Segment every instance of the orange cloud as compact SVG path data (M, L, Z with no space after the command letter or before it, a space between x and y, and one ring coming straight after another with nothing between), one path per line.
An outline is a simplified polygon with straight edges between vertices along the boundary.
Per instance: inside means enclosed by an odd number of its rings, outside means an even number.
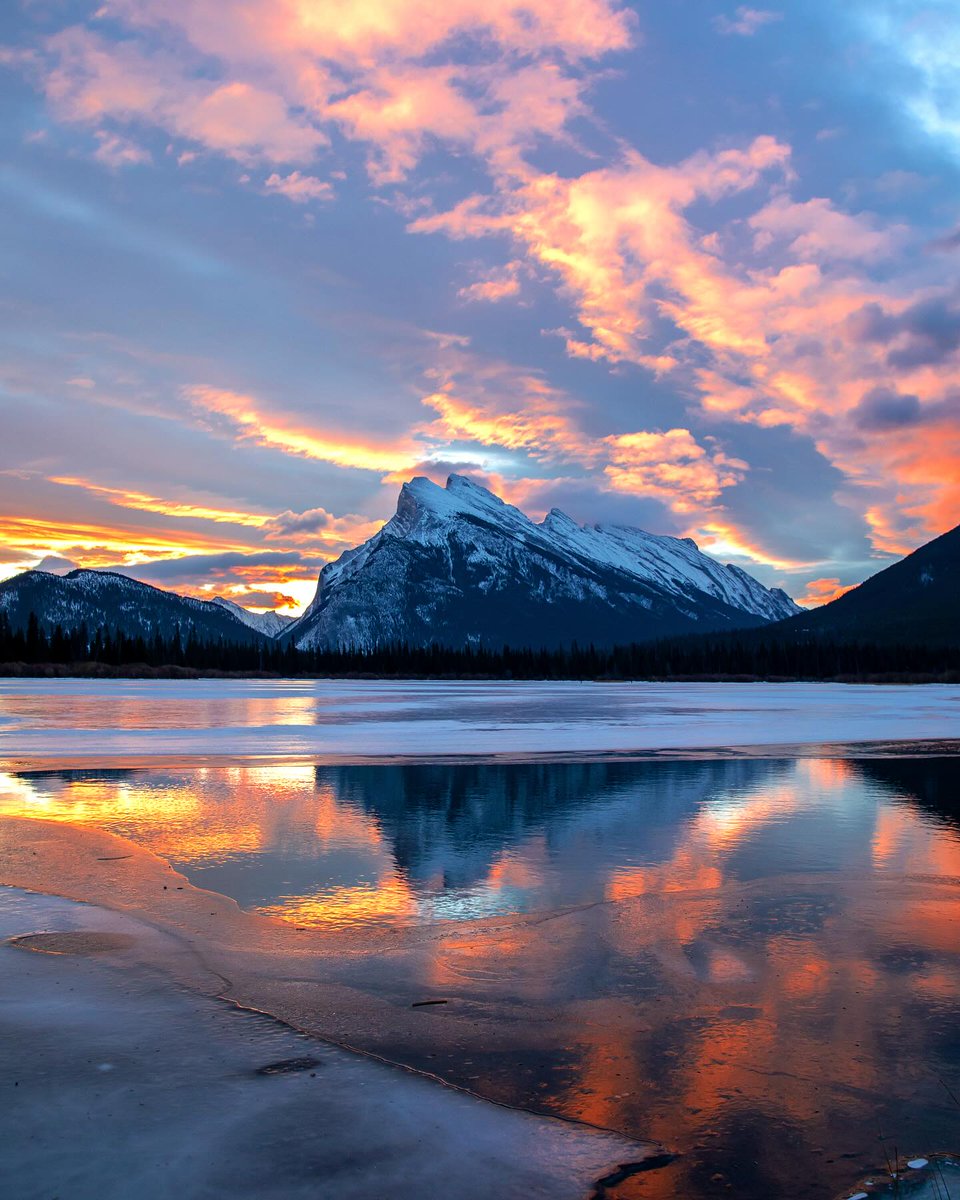
M332 463L336 465L386 473L399 470L404 462L415 463L422 454L422 448L409 438L391 442L359 441L340 435L325 436L303 427L288 417L263 411L254 397L201 384L185 388L185 394L199 412L229 418L232 435L265 447L279 449L298 456Z
M673 429L664 433L646 432L621 435L604 439L611 448L613 461L603 469L615 490L645 495L653 495L668 501L676 513L694 511L717 500L722 490L739 482L748 468L745 462L728 456L712 446L708 449L698 443L688 429Z
M596 458L596 450L562 410L563 403L548 387L535 377L527 377L524 381L528 390L515 407L494 408L488 405L473 403L449 390L434 393L423 398L423 403L438 413L438 419L422 427L423 433L447 441L468 441L514 450L522 450L539 459L573 458L578 460Z
M688 533L696 539L704 551L719 559L738 558L780 570L797 570L816 566L812 562L785 558L776 554L728 520L713 518L692 527Z
M125 508L157 513L173 517L193 518L220 523L226 523L249 526L257 528L264 526L270 520L266 515L204 506L163 499L138 492L101 485L80 478L51 476L48 481L62 486L82 489L88 493L106 499L108 503Z
M798 604L807 607L816 607L829 603L850 591L855 585L842 586L838 577L816 579L807 583L805 593L796 599Z
M445 213L421 217L410 223L414 233L442 232L456 239L494 234L510 236L543 266L555 273L576 303L578 317L600 355L612 361L648 361L649 318L663 306L652 294L665 282L696 303L688 322L699 329L701 339L721 345L749 344L758 338L748 321L725 318L725 286L720 261L694 245L694 237L681 212L698 198L715 199L754 186L766 170L784 171L790 150L771 138L759 138L743 151L725 150L714 155L698 154L673 169L656 166L634 151L626 152L623 163L569 179L525 169L501 181L501 192L496 198L471 196ZM576 346L583 355L587 346Z
M104 565L143 556L168 557L218 550L237 550L245 548L229 539L217 540L198 532L149 530L121 521L109 526L88 522L55 521L19 515L2 515L0 519L0 541L24 551L24 559L38 560L48 554L59 554L66 558L79 560L86 550L84 565Z
M570 462L600 474L612 490L657 498L681 514L710 508L724 489L739 483L748 468L744 461L727 456L712 437L702 446L687 428L664 432L641 430L599 438L585 433L576 419L578 405L568 395L546 383L540 376L494 361L481 359L459 347L448 348L432 375L443 384L439 390L424 397L422 402L440 415L417 430L423 437L442 442L470 442L522 452L540 462Z

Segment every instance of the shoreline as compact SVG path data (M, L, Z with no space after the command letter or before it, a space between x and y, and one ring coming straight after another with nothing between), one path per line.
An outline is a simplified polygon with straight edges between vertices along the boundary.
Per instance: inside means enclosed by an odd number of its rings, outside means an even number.
M155 667L135 665L128 667L97 663L84 669L76 664L0 663L0 680L17 679L94 681L102 680L171 681L198 681L202 680L284 682L455 682L529 684L575 683L616 684L708 684L842 684L850 686L910 686L955 685L960 683L960 671L948 668L940 672L918 671L878 672L857 674L841 673L823 676L728 673L705 673L639 676L515 676L511 674L399 673L346 672L335 674L306 673L293 675L261 671L227 671L174 666Z

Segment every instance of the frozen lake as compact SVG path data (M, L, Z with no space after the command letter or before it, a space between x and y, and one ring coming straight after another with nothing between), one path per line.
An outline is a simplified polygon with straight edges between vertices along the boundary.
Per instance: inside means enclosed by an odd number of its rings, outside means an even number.
M448 1195L464 1200L579 1200L623 1161L643 1159L648 1149L622 1138L500 1108L304 1037L272 1020L185 991L138 967L130 950L156 934L135 919L57 899L0 888L0 1085L7 1100L0 1108L0 1194L13 1200L171 1200L314 1200L335 1194L338 1200L411 1200ZM22 946L56 946L39 954L17 947Z
M680 1159L609 1196L711 1199L729 1186L740 1200L822 1200L878 1168L892 1144L914 1157L955 1146L960 1119L944 1087L960 1091L960 756L787 757L595 762L381 764L235 763L49 768L0 774L0 819L44 818L25 862L49 852L51 821L69 834L52 885L74 895L72 831L108 831L127 840L86 852L102 903L148 907L151 922L180 935L250 1004L508 1104L580 1120L679 1151ZM248 914L240 927L217 895L234 897ZM137 886L137 846L154 874ZM166 906L190 903L189 882L206 889L173 918Z
M551 754L582 755L679 749L927 739L960 739L960 688L953 686L889 687L824 684L709 684L481 683L337 681L82 681L0 680L0 763L42 759L209 755L349 759L412 756L423 758Z
M0 881L119 909L173 941L237 1002L512 1106L587 1123L679 1152L675 1161L597 1192L607 1200L667 1199L822 1200L875 1173L895 1147L918 1158L960 1143L960 1039L960 688L817 685L646 685L358 682L6 681L0 683ZM75 970L62 1018L88 1030L99 1006L112 1014L95 1036L119 1039L116 1055L136 1059L142 1012L152 1045L194 1046L197 1020L221 1021L132 971L120 994L84 966ZM15 1045L31 1022L66 1065L79 1051L36 997L54 968L0 945ZM101 1094L66 1066L62 1083L31 1053L15 1069L32 1079L30 1101L41 1112L55 1086L81 1170L83 1113ZM261 1027L228 1020L221 1063L204 1068L203 1095L245 1105L248 1086L229 1065L258 1058ZM587 1180L608 1149L587 1139L555 1176ZM414 1194L433 1168L412 1134L397 1155ZM283 1083L299 1129L318 1102L303 1079ZM113 917L51 901L57 920L80 929ZM268 1110L269 1158L287 1147L281 1111ZM178 1129L177 1093L190 1084L171 1059L168 1119ZM344 1112L364 1072L343 1061ZM11 910L41 921L44 901L17 896ZM18 1159L48 1185L47 1152ZM440 1150L457 1105L436 1110ZM488 1185L465 1144L465 1179ZM147 1150L163 1153L163 1127L152 1124ZM354 1179L360 1200L380 1200L373 1184ZM509 1121L519 1139L540 1137L536 1126ZM230 1157L246 1135L221 1130ZM483 1170L499 1172L494 1133ZM327 1142L310 1150L335 1170ZM96 1171L84 1177L90 1195L100 1195Z

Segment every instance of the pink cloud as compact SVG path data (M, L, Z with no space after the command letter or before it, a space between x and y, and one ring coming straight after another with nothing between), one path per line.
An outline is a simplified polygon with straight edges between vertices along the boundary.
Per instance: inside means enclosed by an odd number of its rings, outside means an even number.
M245 161L293 162L310 160L329 138L301 114L291 113L282 94L241 80L214 83L189 74L174 56L142 49L128 42L113 43L81 27L73 27L49 39L46 45L52 64L44 76L45 91L56 113L64 121L97 124L106 119L154 125L211 150Z
M333 187L330 183L309 175L305 175L298 171L294 171L283 177L275 172L266 179L264 186L270 192L282 195L296 204L306 204L312 201L330 201L334 195Z
M348 5L307 3L303 0L184 0L172 8L165 0L112 0L108 14L133 36L114 42L84 26L73 26L46 40L42 53L20 63L39 74L58 116L70 122L147 122L211 151L249 162L309 163L327 143L331 126L371 146L371 172L378 183L394 182L409 172L433 140L488 156L509 155L536 136L560 136L572 113L581 111L581 83L570 66L631 45L634 15L611 0L533 0L519 8L512 0L454 0L442 6L427 0L359 0ZM463 48L483 44L480 56ZM210 78L211 62L220 73Z
M736 9L734 17L722 15L715 18L714 27L724 35L752 36L766 25L783 19L783 14L775 11L755 9L748 6L741 6Z
M127 138L101 130L96 135L98 146L94 154L95 158L109 167L116 168L150 163L153 159L149 152Z
M457 72L452 66L379 70L369 76L368 86L328 106L327 113L355 139L369 143L375 148L371 161L371 175L377 183L397 182L405 177L420 158L431 139L452 144L469 142L480 120L474 105L457 88Z
M668 284L696 301L686 316L708 340L736 342L757 337L746 319L736 329L723 317L727 306L718 299L724 283L721 262L698 245L682 211L700 197L714 199L754 187L766 171L784 172L789 162L789 149L770 138L759 138L742 150L724 150L715 155L699 154L673 168L657 167L635 152L627 152L622 163L572 178L536 173L527 167L497 195L469 197L447 212L418 218L410 226L414 232L442 232L457 239L493 234L510 237L557 277L577 305L578 318L591 337L595 352L576 338L570 339L574 354L649 364L650 352L645 345L650 318L663 306L652 294Z
M519 260L514 260L501 267L488 272L481 278L459 289L457 294L462 299L469 302L482 302L493 303L518 295L520 291L519 273L523 265Z
M824 197L800 203L791 201L787 196L780 195L749 218L748 223L754 234L754 247L762 251L776 242L782 242L791 256L801 260L822 263L832 260L878 260L889 256L899 249L910 233L903 225L883 227L869 214L850 215L837 209Z

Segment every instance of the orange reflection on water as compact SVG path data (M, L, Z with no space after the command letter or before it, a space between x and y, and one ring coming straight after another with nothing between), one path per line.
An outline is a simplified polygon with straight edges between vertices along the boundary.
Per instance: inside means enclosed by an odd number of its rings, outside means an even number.
M44 695L19 694L5 699L4 717L33 729L65 728L87 730L144 730L198 728L226 729L263 726L316 724L321 709L315 696L293 692L261 697L233 697L201 689L201 682L197 694L184 697L168 697L136 684L129 684L122 694L89 696L79 693L69 697L69 704L51 705Z
M40 818L72 824L96 826L132 838L152 852L186 866L293 847L303 857L336 847L363 848L377 853L387 863L390 857L377 821L351 805L338 801L334 789L316 787L314 768L308 764L202 768L189 771L75 771L18 776L0 772L0 815ZM390 879L384 875L383 900L371 899L366 888L356 889L356 903L362 919L375 910L388 917L406 910L391 895ZM349 889L341 889L341 898L330 905L341 917L349 908ZM290 905L289 919L305 920Z
M416 898L404 880L394 873L383 876L371 884L346 887L332 887L316 894L287 898L282 904L261 906L258 911L302 926L335 928L360 927L385 920L406 921L414 916L418 909Z

